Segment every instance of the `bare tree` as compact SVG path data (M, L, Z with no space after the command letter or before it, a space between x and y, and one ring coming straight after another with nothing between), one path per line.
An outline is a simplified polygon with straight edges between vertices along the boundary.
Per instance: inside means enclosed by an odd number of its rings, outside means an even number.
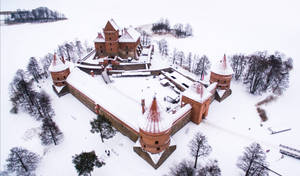
M192 54L190 51L187 57L188 66L187 67L190 72L192 70L191 66L192 68Z
M243 155L244 156L239 157L237 164L237 167L244 171L245 175L246 176L267 176L269 175L268 172L267 168L266 168L268 165L266 161L266 155L264 151L262 149L259 143L252 143L250 146L246 147L244 152Z
M30 113L30 114L34 113L34 106L36 93L33 89L32 87L32 83L28 78L28 77L25 72L21 69L19 69L16 73L16 74L9 88L10 88L9 93L10 91L10 98L16 108L20 107L24 109L25 111Z
M17 175L24 176L32 175L36 168L40 160L40 159L39 155L35 154L36 153L31 152L26 149L19 147L15 147L10 150L9 158L8 156L7 161L7 171L11 172L15 172Z
M56 124L53 120L49 118L45 118L43 121L42 128L42 132L40 133L40 137L43 145L48 145L52 144L56 145L63 139L63 135L61 131L59 129Z
M149 46L151 42L150 37L145 31L142 31L141 36L141 44L143 47L148 46Z
M234 72L234 76L235 80L240 80L241 77L244 72L244 71L246 67L247 61L247 57L241 54L237 55L233 55L231 58L231 66Z
M48 70L49 68L49 67L51 64L53 58L53 54L49 53L41 59L40 60L40 61L42 65L43 70L43 74L47 79L49 74Z
M42 78L41 76L42 72L39 65L37 61L34 57L31 57L27 66L27 70L29 74L30 73L36 82L38 82L38 80Z
M204 157L209 155L212 149L210 145L207 142L207 140L205 136L200 132L197 132L194 137L190 142L190 151L191 155L195 158L194 167L196 170L198 158L201 156Z
M51 104L51 101L49 96L45 91L41 91L41 92L37 94L36 107L39 111L39 117L37 117L38 120L48 118L52 118L55 114Z
M172 64L175 64L176 60L177 50L178 49L174 48L172 58Z
M195 58L197 58L196 65L194 72L195 74L200 76L201 78L206 75L208 74L208 69L209 71L210 65L211 65L209 60L207 56L205 55L202 56L202 57L198 59L198 57Z
M166 40L164 39L162 39L158 42L160 54L163 56L168 56L168 45Z
M182 66L185 59L185 56L183 51L179 51L177 52L176 53L176 61L178 64L178 65Z

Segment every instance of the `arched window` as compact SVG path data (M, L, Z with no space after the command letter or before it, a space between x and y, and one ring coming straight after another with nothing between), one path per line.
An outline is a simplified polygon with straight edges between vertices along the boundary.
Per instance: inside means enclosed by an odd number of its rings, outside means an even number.
M155 144L158 144L160 142L156 141L155 140Z

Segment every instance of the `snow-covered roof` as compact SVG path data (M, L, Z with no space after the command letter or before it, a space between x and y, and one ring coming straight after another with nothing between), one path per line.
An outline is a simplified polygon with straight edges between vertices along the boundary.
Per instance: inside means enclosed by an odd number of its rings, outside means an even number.
M213 82L213 83L209 85L209 86L205 89L210 92L216 88L217 86L217 82Z
M125 28L124 27L123 34L119 39L119 42L135 42L139 39L140 35L140 33L135 30L135 29L131 27L127 29Z
M151 133L159 133L168 130L172 125L173 120L171 119L170 118L169 114L162 109L159 105L156 99L156 97L154 97L152 101L151 105L146 111L140 119L140 128L145 131Z
M82 71L78 68L74 68L68 77L67 80L68 83L83 93L88 97L94 101L106 110L133 129L138 132L138 127L137 118L141 117L142 115L140 103L133 100L127 96L125 96L113 86L110 84L106 84L98 79ZM104 92L99 94L99 91Z
M223 59L220 60L220 61L213 65L212 69L210 70L213 72L220 75L232 75L234 73L231 67L226 58L226 55L224 55Z
M67 69L68 67L68 66L64 64L61 60L62 59L58 59L57 60L56 55L55 53L52 61L51 64L52 65L50 65L48 70L51 72L59 72Z
M99 34L98 32L98 35L94 41L95 42L105 42L105 40L103 36L104 36L101 31Z
M109 21L111 25L112 25L115 30L119 30L120 32L120 28L119 27L113 19L110 19Z
M195 82L192 86L188 87L190 88L186 90L181 94L184 96L194 100L200 103L202 103L206 101L206 100L212 96L212 95L201 83L197 83Z

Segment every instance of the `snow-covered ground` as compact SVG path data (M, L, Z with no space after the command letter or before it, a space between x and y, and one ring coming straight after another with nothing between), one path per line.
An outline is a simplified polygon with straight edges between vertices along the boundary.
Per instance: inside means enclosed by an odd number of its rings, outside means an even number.
M44 156L37 170L37 175L76 175L76 171L71 161L73 156L83 151L95 150L97 155L105 159L106 165L95 170L92 175L162 175L167 173L172 165L179 162L183 159L192 159L189 154L188 143L197 131L203 132L214 150L209 157L218 159L223 175L239 175L239 171L236 166L237 157L242 154L243 148L255 140L263 145L264 149L271 149L267 155L271 168L283 175L296 176L300 173L300 161L287 157L280 159L278 144L283 144L300 149L299 107L298 102L300 97L299 92L300 82L296 76L300 74L299 49L300 33L299 12L300 2L293 0L240 1L236 0L222 1L190 1L186 3L179 1L161 1L155 0L144 4L137 0L123 1L112 0L107 2L92 0L87 1L55 0L51 1L11 0L3 0L1 4L1 10L29 9L41 6L47 6L51 9L55 9L66 14L69 20L42 24L27 24L8 26L1 26L1 131L0 169L3 170L9 149L16 146L22 146ZM57 45L75 38L92 42L109 18L113 18L121 26L146 24L156 21L161 17L168 17L171 23L189 23L193 26L194 36L186 39L178 39L166 37L169 44L169 52L174 47L186 53L190 51L201 55L206 54L213 63L220 59L224 54L244 53L248 54L258 50L279 51L283 52L294 59L294 69L291 73L289 89L279 98L265 107L269 119L262 127L254 105L266 96L255 96L249 95L241 84L233 82L232 86L233 94L222 103L215 102L211 105L207 119L199 125L189 123L173 137L177 145L177 149L159 169L155 170L132 151L133 142L119 133L113 138L102 143L98 135L90 133L90 121L96 116L70 94L58 99L50 87L51 81L47 80L42 84L42 88L51 95L56 115L54 119L64 134L64 141L58 146L42 147L37 134L41 125L26 114L21 112L17 115L10 114L11 104L9 100L8 87L17 69L26 67L29 58L33 56L38 58L43 56L49 52L53 52ZM281 134L269 135L268 127L285 128L292 128L292 130ZM104 154L105 149L111 149L112 154L108 159ZM155 54L155 65L160 66L159 56ZM165 37L158 37L153 40L158 40Z

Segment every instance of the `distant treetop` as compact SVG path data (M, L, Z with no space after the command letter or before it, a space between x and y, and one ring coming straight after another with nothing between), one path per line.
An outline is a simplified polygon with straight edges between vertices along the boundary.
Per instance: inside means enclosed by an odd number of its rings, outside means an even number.
M31 10L23 10L17 9L17 11L14 11L10 13L10 17L9 15L5 20L5 24L28 23L32 23L37 22L37 23L50 22L67 19L64 14L58 12L54 10L50 10L49 8L45 7L38 7L38 8Z

